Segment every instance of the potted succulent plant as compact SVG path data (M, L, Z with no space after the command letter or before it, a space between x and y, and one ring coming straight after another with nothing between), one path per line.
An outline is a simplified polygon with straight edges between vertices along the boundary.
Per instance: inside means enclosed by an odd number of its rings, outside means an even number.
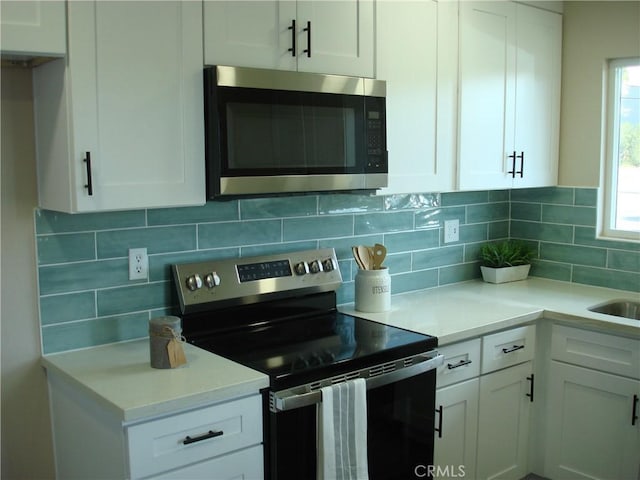
M534 250L524 243L514 240L507 240L499 242L490 242L482 245L480 251L479 257L481 262L481 270L484 281L492 283L502 283L526 279L530 268L530 262L534 255Z

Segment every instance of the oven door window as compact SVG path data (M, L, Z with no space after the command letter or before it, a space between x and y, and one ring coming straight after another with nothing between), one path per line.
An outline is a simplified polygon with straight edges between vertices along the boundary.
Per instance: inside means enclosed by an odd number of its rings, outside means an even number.
M220 88L220 107L222 151L221 173L225 176L360 173L364 169L359 166L366 163L366 149L364 143L364 98L358 96L230 88Z
M433 464L435 401L435 371L430 371L398 382L367 391L368 442L367 446L370 478L374 480L404 480L416 478L426 478L427 466ZM286 480L291 479L316 478L316 406L311 406L289 411L269 414L266 442L267 470L271 479Z

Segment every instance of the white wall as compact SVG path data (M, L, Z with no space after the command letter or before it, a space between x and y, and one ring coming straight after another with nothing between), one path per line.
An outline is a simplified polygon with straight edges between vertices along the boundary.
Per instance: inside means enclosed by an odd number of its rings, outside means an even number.
M1 189L1 388L1 476L3 480L24 479L45 479L54 477L53 455L45 374L40 364L41 355L37 299L34 221L33 209L37 205L31 71L27 70L1 68Z
M563 30L563 58L561 104L559 185L593 187L599 187L603 109L602 105L603 85L603 72L608 58L640 56L640 1L567 1L564 5Z

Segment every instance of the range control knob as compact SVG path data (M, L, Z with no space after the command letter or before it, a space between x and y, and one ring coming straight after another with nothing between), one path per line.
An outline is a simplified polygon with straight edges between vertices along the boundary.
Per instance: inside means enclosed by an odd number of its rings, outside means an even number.
M309 269L312 274L320 273L318 272L322 271L322 265L319 260L315 260L310 263L309 268Z
M326 272L330 272L334 270L336 268L332 258L327 258L329 259L325 259L322 263L323 270Z
M187 288L191 291L194 291L202 287L203 283L202 279L199 274L193 274L195 275L190 275L186 280L186 284Z
M204 283L208 288L212 288L217 286L220 285L220 278L216 272L215 271L207 274L204 279Z
M303 261L298 263L294 266L294 270L297 275L304 275L308 273L309 273L309 268L306 262Z

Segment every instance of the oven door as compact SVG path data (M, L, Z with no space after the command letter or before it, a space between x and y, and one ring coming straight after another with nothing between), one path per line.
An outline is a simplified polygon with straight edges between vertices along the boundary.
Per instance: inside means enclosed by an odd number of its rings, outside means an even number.
M436 370L432 370L367 390L368 450L369 475L372 480L427 478L428 466L433 464ZM317 408L315 404L274 413L269 410L266 397L265 442L265 471L271 480L316 479L316 428Z

